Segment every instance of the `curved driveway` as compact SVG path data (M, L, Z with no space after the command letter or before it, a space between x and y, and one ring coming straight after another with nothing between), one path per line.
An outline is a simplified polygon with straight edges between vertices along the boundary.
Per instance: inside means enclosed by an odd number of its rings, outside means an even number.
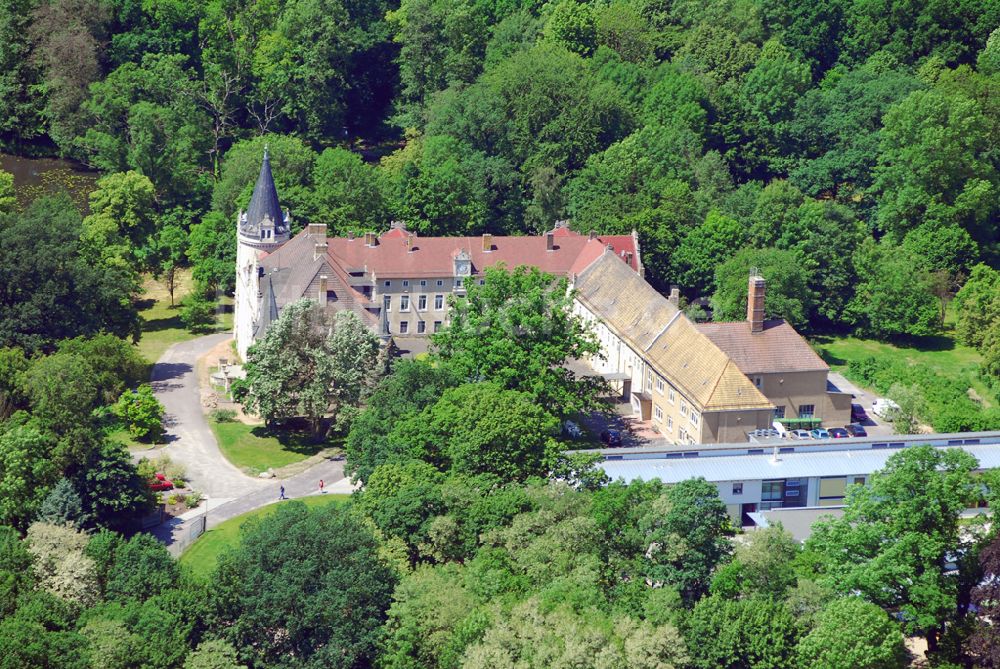
M233 465L222 455L201 405L201 396L196 369L197 360L217 345L232 336L226 332L175 344L168 349L154 366L151 375L151 383L155 393L165 407L165 426L168 445L161 451L184 466L193 488L212 498L236 498L258 490L267 485L266 481L248 476Z

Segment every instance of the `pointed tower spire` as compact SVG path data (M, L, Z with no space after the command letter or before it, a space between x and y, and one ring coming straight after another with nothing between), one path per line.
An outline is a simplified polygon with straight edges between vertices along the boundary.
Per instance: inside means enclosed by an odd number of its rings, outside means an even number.
M251 227L259 227L265 218L269 218L276 227L284 223L283 216L271 170L268 149L265 147L261 168L247 212L247 225Z

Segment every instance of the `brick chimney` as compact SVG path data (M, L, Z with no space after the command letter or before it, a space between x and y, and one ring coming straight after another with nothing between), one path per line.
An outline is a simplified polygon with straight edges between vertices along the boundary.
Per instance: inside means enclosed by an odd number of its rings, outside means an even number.
M324 238L327 236L327 224L318 224L310 223L307 227L307 234L311 236L320 236Z
M328 277L325 275L321 275L319 283L317 299L318 303L322 306L326 305L328 288Z
M545 232L546 242L546 251L552 251L555 249L554 236L553 231Z
M488 233L484 233L482 236L482 251L487 253L493 251L493 238L492 234Z
M751 268L748 285L748 294L747 319L750 324L752 333L757 333L762 332L764 328L765 308L765 292L766 284L764 279L757 268Z
M319 259L325 255L327 251L327 243L325 239L323 241L319 241L315 242L314 246L314 250L313 259L315 261Z
M405 246L408 253L412 253L413 249L413 240L412 235L407 235L405 239Z
M679 306L680 294L679 287L675 285L671 285L669 294L668 301L675 306Z
M376 232L366 232L364 238L365 246L370 247L374 247L377 242Z

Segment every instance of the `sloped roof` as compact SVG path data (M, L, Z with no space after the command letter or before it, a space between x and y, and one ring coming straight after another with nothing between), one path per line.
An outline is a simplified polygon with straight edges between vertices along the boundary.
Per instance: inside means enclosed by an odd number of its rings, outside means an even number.
M794 328L782 319L765 321L763 332L751 333L749 322L711 323L700 323L697 327L734 361L744 374L813 371L828 371L829 367Z
M272 221L276 229L284 230L284 220L272 174L267 150L265 149L260 171L244 220L241 225L245 234L259 232L262 221L267 218Z
M690 321L682 312L610 253L605 253L578 276L575 286L578 298L635 350L641 353L658 372L703 410L769 409L774 407L739 369L737 365Z

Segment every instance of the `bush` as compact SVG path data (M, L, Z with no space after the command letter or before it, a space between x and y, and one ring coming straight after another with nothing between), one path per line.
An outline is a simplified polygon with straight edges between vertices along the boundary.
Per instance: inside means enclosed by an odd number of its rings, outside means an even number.
M192 294L182 299L181 319L187 329L194 333L200 333L209 332L215 324L216 320L215 312L216 308L214 301L209 300L198 294Z
M136 439L155 442L161 438L164 432L162 422L164 411L164 407L154 395L151 386L147 384L142 384L134 391L126 390L112 408L113 412L125 426L131 436Z
M216 423L231 423L236 422L237 411L231 409L215 409L210 414L210 418Z
M184 502L186 506L190 509L196 508L200 503L202 501L203 497L202 493L196 491L189 494L184 497Z

